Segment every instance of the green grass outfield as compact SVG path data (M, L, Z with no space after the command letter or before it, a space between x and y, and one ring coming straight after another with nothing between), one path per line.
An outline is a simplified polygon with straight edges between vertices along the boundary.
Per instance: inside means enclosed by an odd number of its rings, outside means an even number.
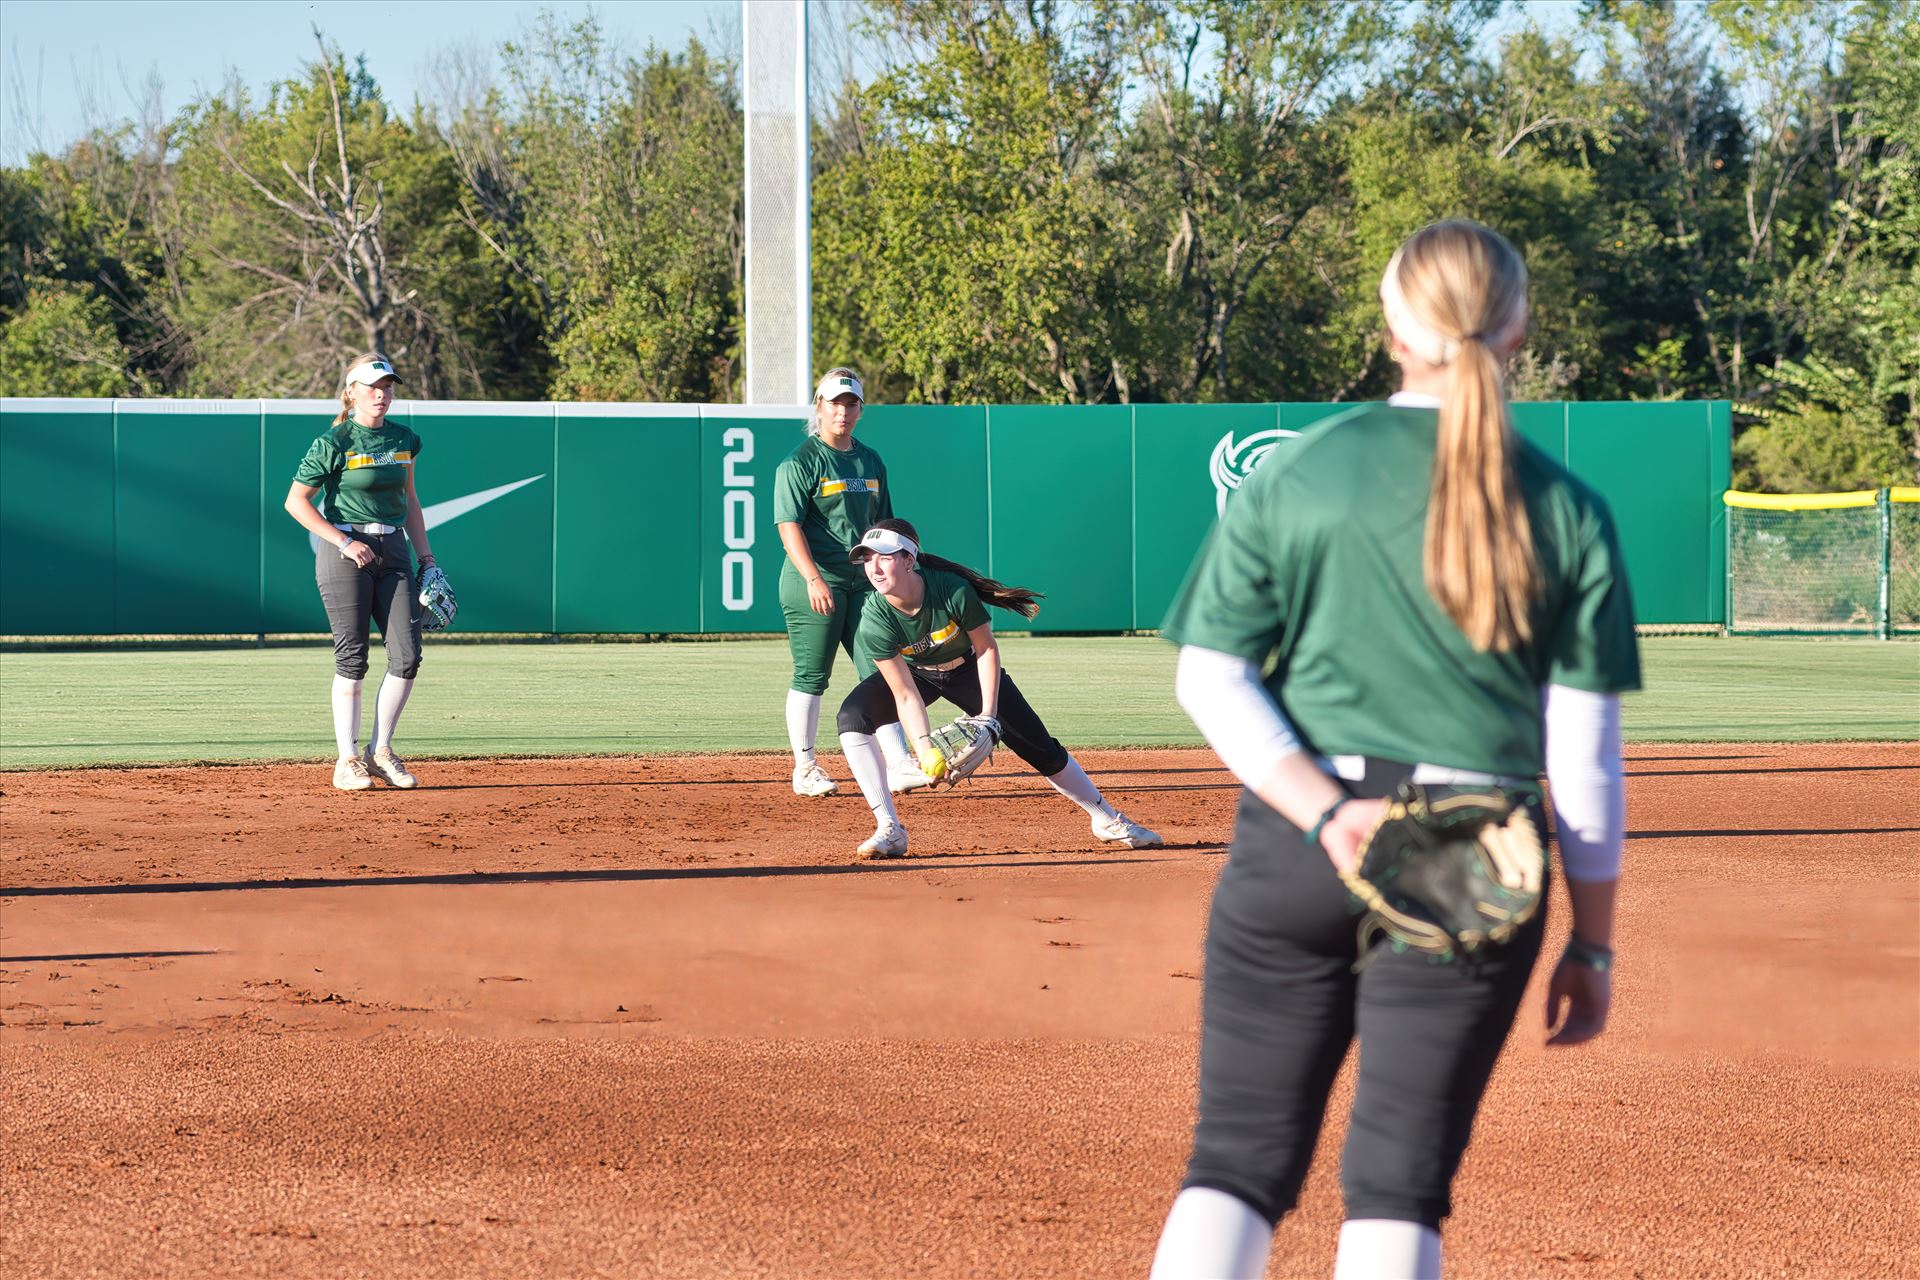
M569 755L784 749L783 697L789 671L785 642L776 640L631 644L432 644L397 742L407 756ZM204 761L323 759L331 754L329 714L330 649L319 643L260 648L132 648L111 645L72 651L12 650L0 654L0 768ZM1638 741L1912 740L1920 737L1920 644L1898 641L1688 637L1643 640L1647 689L1626 699L1626 735ZM1172 698L1173 648L1153 638L1008 637L1003 643L1009 667L1059 738L1073 746L1191 745L1199 738ZM831 711L851 684L844 662L827 697L822 745L832 746ZM367 707L380 670L377 648Z

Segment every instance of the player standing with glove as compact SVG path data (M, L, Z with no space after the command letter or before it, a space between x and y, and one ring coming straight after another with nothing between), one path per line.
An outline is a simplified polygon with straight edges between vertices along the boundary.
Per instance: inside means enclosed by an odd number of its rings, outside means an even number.
M414 561L417 552L421 574L437 576L415 485L415 469L422 441L409 427L386 420L398 378L385 356L371 355L355 361L345 372L342 406L329 429L315 440L298 467L284 505L289 514L317 540L316 578L332 631L336 667L331 700L338 755L332 785L344 791L366 790L376 774L393 787L413 788L418 781L392 749L393 735L421 662L421 631ZM377 696L372 734L363 756L357 745L363 680L367 671L370 623L377 618L386 652L387 671ZM322 494L321 511L311 500Z
M872 664L852 644L868 582L847 555L867 525L892 513L885 466L876 452L853 437L864 406L862 383L849 368L830 369L817 386L804 441L777 467L775 479L775 525L787 556L779 578L779 596L787 627L793 671L784 709L794 763L793 788L797 795L817 798L838 789L817 762L815 748L821 699L829 684L836 648L844 648L862 677L872 675ZM897 728L883 739L891 791L905 791L929 785Z
M888 518L868 529L850 555L863 566L874 591L864 601L855 644L878 670L847 695L836 717L840 740L852 772L876 819L876 833L856 849L861 855L877 858L904 857L909 842L888 789L873 734L887 726L904 725L926 773L937 781L953 770L961 777L984 762L994 743L1002 741L1054 787L1085 810L1098 839L1119 849L1160 846L1160 836L1125 817L1107 801L1067 750L1051 735L1003 667L986 606L990 604L1031 618L1038 611L1037 594L1024 588L1007 587L960 564L920 552L917 533L907 521ZM942 697L962 710L967 718L947 728L955 742L969 742L963 763L935 747L926 704Z
M1476 1112L1543 941L1545 911L1528 902L1543 864L1537 776L1547 773L1574 917L1572 940L1553 971L1547 1021L1567 1010L1549 1044L1573 1045L1600 1034L1608 1017L1613 913L1624 826L1618 695L1640 685L1630 593L1610 515L1598 496L1510 430L1500 370L1527 330L1526 269L1508 241L1471 221L1425 227L1395 253L1380 284L1392 356L1404 369L1400 394L1326 422L1260 466L1213 530L1163 628L1181 646L1176 695L1245 790L1207 929L1198 1115L1191 1159L1153 1260L1157 1280L1264 1275L1274 1224L1297 1202L1336 1073L1356 1037L1361 1053L1341 1176L1347 1209L1334 1271L1338 1280L1433 1280L1441 1274L1440 1227ZM1487 937L1472 922L1435 927L1383 900L1362 920L1339 871L1359 874L1362 848L1396 792L1387 859L1424 857L1430 846L1487 854L1481 867L1513 895ZM1473 831L1433 833L1434 816L1460 813L1465 803Z

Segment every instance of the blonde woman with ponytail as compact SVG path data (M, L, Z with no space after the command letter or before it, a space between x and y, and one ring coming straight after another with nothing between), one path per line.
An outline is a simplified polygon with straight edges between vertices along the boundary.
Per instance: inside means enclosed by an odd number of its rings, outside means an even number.
M1436 1280L1442 1272L1441 1228L1479 1104L1545 939L1545 912L1471 966L1363 941L1336 868L1350 868L1387 798L1409 779L1444 797L1450 788L1504 787L1528 796L1544 830L1539 778L1550 782L1558 846L1574 918L1547 992L1548 1045L1575 1046L1602 1033L1610 1010L1613 914L1624 826L1618 695L1640 686L1631 597L1610 513L1596 494L1511 430L1501 370L1526 337L1527 273L1516 249L1488 227L1456 219L1421 228L1392 255L1379 284L1389 349L1402 383L1390 400L1329 419L1260 466L1213 529L1163 627L1180 649L1175 695L1244 788L1207 931L1198 1116L1186 1177L1164 1227L1151 1272L1157 1278L1263 1276L1275 1224L1296 1204L1340 1064L1357 1039L1360 1059L1341 1173L1347 1211L1336 1254L1335 1280Z
M387 357L376 353L354 359L344 371L340 410L299 463L283 506L309 534L316 551L315 576L332 632L335 670L330 699L337 753L332 779L335 789L366 791L377 777L393 788L412 789L418 781L393 748L393 737L422 660L418 576L434 562L415 485L415 469L423 443L408 425L388 420L399 378ZM386 671L375 700L373 722L364 753L359 746L363 681L368 671L370 627L378 622L386 657Z

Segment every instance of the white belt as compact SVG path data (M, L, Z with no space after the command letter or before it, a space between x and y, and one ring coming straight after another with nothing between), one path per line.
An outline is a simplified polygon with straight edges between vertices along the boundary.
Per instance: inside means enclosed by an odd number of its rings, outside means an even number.
M366 523L357 525L351 524L338 524L334 526L344 532L360 532L378 535L388 535L399 531L399 527L381 523Z
M954 670L961 666L973 655L970 653L941 664L917 664L921 670L940 672L946 672Z
M1496 786L1509 788L1532 785L1534 780L1459 769L1424 763L1415 764L1411 777L1412 782L1425 785L1481 787ZM1365 778L1366 758L1358 754L1315 758L1322 770L1349 782L1359 782Z

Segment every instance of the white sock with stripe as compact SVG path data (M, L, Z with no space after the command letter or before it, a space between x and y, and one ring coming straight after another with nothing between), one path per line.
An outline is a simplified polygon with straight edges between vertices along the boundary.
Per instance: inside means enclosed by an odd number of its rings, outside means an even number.
M390 749L398 719L409 697L413 679L398 677L390 672L384 676L376 697L374 723L370 745L373 750Z
M1046 779L1057 791L1077 804L1092 817L1112 819L1119 812L1107 801L1076 760L1070 757L1066 767Z
M887 781L885 763L872 735L848 732L839 734L839 739L850 770L864 798L875 816L877 828L899 823L898 814Z
M786 701L786 720L790 743L797 766L815 763L815 750L821 695L803 693L789 688Z
M1335 1268L1335 1280L1442 1280L1442 1254L1440 1233L1417 1222L1380 1219L1358 1219L1345 1222L1341 1229Z
M1181 1191L1170 1212L1159 1241L1149 1280L1257 1280L1265 1274L1273 1229L1259 1213L1237 1197L1214 1188L1194 1187Z
M358 755L358 733L360 717L362 681L335 674L332 685L331 704L339 760Z
M902 725L896 722L879 727L875 735L888 767L902 760L917 760L916 754L909 748Z

